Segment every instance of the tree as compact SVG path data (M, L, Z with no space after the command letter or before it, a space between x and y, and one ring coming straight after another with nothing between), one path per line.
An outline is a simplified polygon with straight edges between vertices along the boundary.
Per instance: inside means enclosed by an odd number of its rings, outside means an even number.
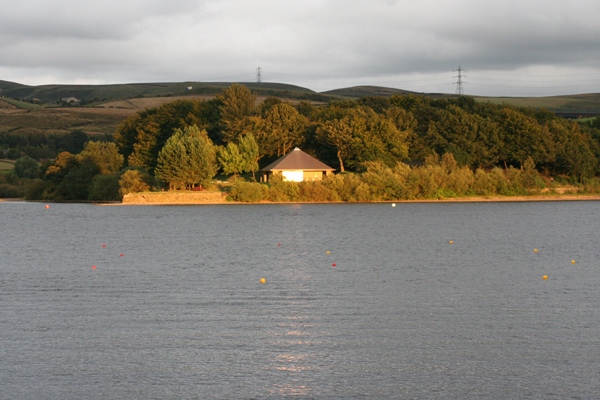
M147 181L148 181L150 177L147 173L143 173L137 169L131 169L124 172L121 176L119 180L119 194L123 196L129 193L135 193L142 192L150 190L150 186Z
M88 200L92 181L95 176L99 173L99 169L91 160L85 159L67 173L57 187L55 199L64 200Z
M120 196L119 191L120 187L118 174L98 174L92 179L90 188L89 189L89 200L112 201L120 200Z
M170 189L190 189L197 185L207 186L217 170L216 151L212 142L208 137L207 132L194 125L183 129L179 129L169 138L160 152L158 158L158 163L155 173L157 178L169 183Z
M499 113L500 119L498 123L504 136L499 158L507 163L518 164L521 168L525 160L530 156L536 164L549 162L555 160L555 154L554 143L547 128L539 125L535 119L515 110L505 108Z
M39 173L39 165L37 161L32 158L28 156L23 156L16 160L14 166L14 172L17 177L21 178L25 178L34 179L38 177Z
M225 128L223 133L224 137L227 142L235 141L243 131L246 124L246 118L253 114L256 108L256 95L251 92L245 85L234 83L228 88L223 90L216 98L222 102L220 108L221 120Z
M88 135L84 132L80 130L76 130L71 132L60 137L57 142L57 148L66 151L76 154L82 151L86 142L88 141Z
M257 125L257 139L264 151L269 155L273 155L282 156L288 153L293 147L302 145L304 138L304 132L306 127L307 121L306 117L302 116L294 107L286 103L280 103L274 105L267 110L264 117Z
M52 181L57 184L61 182L64 177L73 169L79 165L79 161L78 157L66 151L59 154L56 159L53 165L49 166L45 172L46 178Z
M551 120L547 125L555 141L557 154L556 161L553 165L554 172L558 173L567 174L576 178L579 182L584 183L586 179L593 177L598 164L598 160L592 149L593 145L590 137L582 133L579 125L575 123L564 120Z
M226 147L220 147L217 153L217 158L219 163L225 174L234 174L234 180L237 180L237 174L242 172L246 170L246 164L244 159L238 147L235 143L229 142Z
M351 154L353 139L353 133L349 118L345 116L344 118L331 120L322 122L318 127L316 133L319 140L336 148L338 161L340 166L340 172L345 172L344 163L344 159Z
M157 163L158 154L168 139L176 129L182 129L188 126L195 125L205 129L208 124L201 118L206 113L204 101L176 100L162 105L159 107L145 110L126 120L118 127L114 137L115 142L124 158L127 165L141 167L153 173Z
M242 156L244 160L245 166L245 170L252 172L254 181L256 178L255 173L259 170L259 166L258 162L261 157L258 144L252 134L250 133L244 135L240 138L239 145L239 149Z
M450 105L445 109L438 112L439 120L431 123L428 128L426 136L429 144L439 155L447 152L452 153L460 165L483 168L488 167L497 163L500 143L498 126L494 121L466 111L454 105Z
M115 143L97 142L89 141L85 146L83 150L80 154L82 158L90 160L98 166L101 174L115 174L122 168L124 157L119 153Z

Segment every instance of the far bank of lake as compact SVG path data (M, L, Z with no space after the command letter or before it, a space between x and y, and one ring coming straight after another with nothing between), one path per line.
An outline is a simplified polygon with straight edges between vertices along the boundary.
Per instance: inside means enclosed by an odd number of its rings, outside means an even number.
M280 204L276 202L266 201L254 203L250 203L227 201L227 193L223 192L172 191L166 192L151 192L131 193L124 196L121 204L126 205L167 205L222 204ZM544 195L516 196L476 196L434 199L418 199L386 201L373 201L370 203L433 203L450 202L467 203L471 202L475 203L484 202L534 202L557 201L600 201L600 195L572 194L546 194ZM281 202L285 204L304 203L309 204L318 203L320 202ZM348 202L322 202L325 203L335 203L344 204Z

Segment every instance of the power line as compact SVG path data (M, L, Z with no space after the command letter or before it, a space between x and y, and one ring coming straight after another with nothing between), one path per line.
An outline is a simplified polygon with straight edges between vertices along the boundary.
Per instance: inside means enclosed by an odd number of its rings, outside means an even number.
M257 85L261 86L260 85L262 82L262 70L260 66L256 68L258 69L257 70L256 77Z

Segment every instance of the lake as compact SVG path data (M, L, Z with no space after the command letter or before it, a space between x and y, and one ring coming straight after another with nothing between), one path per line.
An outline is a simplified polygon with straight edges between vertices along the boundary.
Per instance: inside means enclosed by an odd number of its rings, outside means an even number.
M288 397L326 399L383 398L497 399L502 398L600 398L600 201L579 202L481 203L324 204L314 205L106 206L12 202L0 203L0 397L10 399L235 399Z

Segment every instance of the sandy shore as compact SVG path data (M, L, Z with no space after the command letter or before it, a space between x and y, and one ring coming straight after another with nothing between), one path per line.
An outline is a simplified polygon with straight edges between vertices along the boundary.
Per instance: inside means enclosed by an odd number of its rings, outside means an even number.
M110 205L207 205L238 204L314 204L322 202L273 202L265 201L256 203L234 202L225 200L226 195L223 193L181 192L147 192L128 195L125 196L122 203L114 203ZM371 203L467 203L490 202L530 202L585 201L600 201L600 195L591 195L558 194L554 195L509 196L496 196L464 197L441 199L426 199L383 201L374 201ZM323 204L352 204L345 202L326 202Z
M169 196L163 196L169 192L147 192L135 194L139 196L131 196L122 202L99 202L94 204L99 205L122 206L159 205L218 205L253 204L262 205L269 204L355 204L357 203L339 202L274 202L266 201L255 203L225 201L225 194L217 193L207 197L201 196L197 193L185 192L181 192L174 196L172 192ZM439 199L421 199L405 200L383 201L373 201L368 203L469 203L492 202L551 202L574 201L600 201L600 195L583 195L565 194L563 195L543 195L521 196L498 196L476 197L466 197ZM0 199L0 202L18 202L29 201L22 199ZM88 201L84 202L71 202L74 203L91 203ZM35 202L50 202L48 201L32 201Z

